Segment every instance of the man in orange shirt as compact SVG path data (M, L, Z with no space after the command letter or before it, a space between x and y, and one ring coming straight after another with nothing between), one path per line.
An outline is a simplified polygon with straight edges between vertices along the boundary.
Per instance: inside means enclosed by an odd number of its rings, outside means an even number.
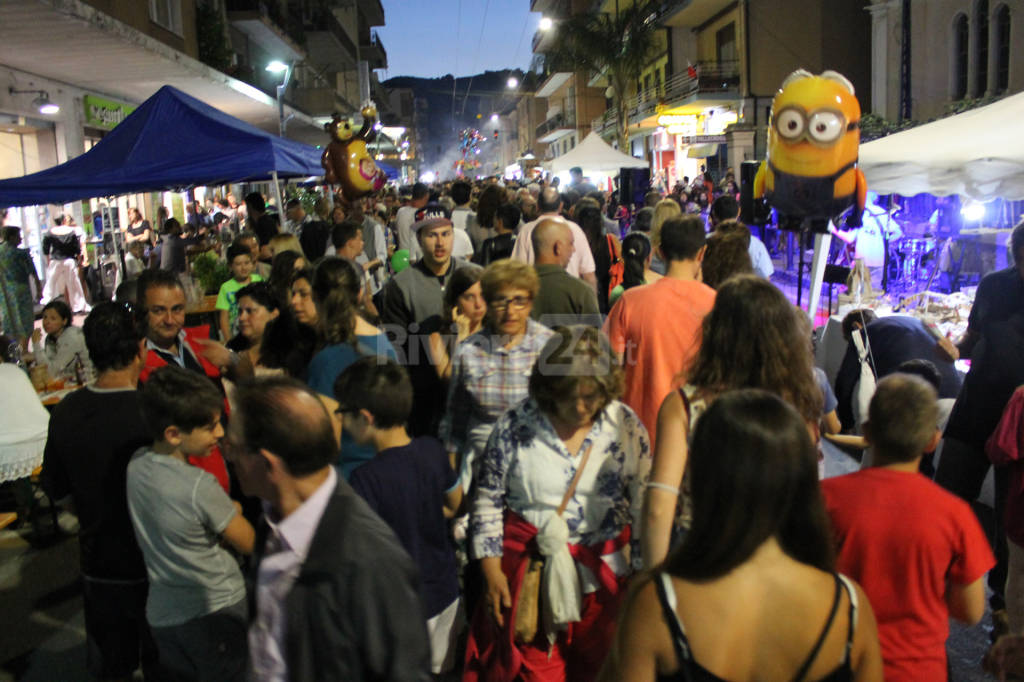
M604 329L613 347L622 359L625 371L625 387L622 400L636 412L648 430L653 451L658 412L664 398L672 390L675 377L690 365L699 348L702 322L714 304L715 291L699 281L700 266L705 250L705 235L703 223L698 216L684 215L669 220L663 225L658 254L666 264L666 275L655 283L627 290L609 313Z

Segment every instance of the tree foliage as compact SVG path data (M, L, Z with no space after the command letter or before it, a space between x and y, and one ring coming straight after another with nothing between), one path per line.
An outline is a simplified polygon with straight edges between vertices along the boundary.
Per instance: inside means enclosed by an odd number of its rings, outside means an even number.
M588 13L578 14L558 24L551 30L557 30L556 45L547 56L546 63L549 71L566 70L577 72L604 73L614 91L613 100L617 115L619 148L626 151L628 140L628 98L634 93L641 72L654 56L656 47L655 34L660 29L657 23L657 9L661 3L640 0L616 12L592 14Z

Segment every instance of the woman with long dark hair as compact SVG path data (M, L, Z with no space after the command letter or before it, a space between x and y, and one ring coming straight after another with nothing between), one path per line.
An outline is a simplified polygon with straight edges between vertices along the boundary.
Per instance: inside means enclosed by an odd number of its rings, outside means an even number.
M614 236L605 234L603 217L599 206L594 199L582 199L577 205L575 212L575 220L585 234L595 265L595 273L597 281L598 310L603 314L607 314L610 308L609 303L611 268L621 257L620 244Z
M454 272L444 293L444 307L442 314L444 325L441 331L430 333L430 346L431 358L440 379L445 380L450 379L452 368L452 358L459 343L478 331L482 325L487 309L483 296L480 281L484 269L474 264L469 264L461 266Z
M740 275L726 281L718 290L713 309L704 321L700 349L691 367L676 380L682 387L669 393L662 403L658 414L651 482L646 495L643 537L645 566L651 567L661 562L667 554L672 540L678 540L689 525L689 498L684 480L688 454L688 438L701 415L723 391L742 388L758 388L770 391L793 405L804 419L807 429L817 437L817 425L821 417L823 397L813 374L813 358L801 314L773 284L755 275Z
M613 290L609 297L609 305L613 306L625 291L633 287L653 283L663 277L650 268L653 252L649 236L642 232L631 232L623 239L621 247L623 264L623 282Z
M361 304L365 279L361 267L352 261L335 257L327 257L320 261L314 269L311 283L312 297L316 307L318 331L323 345L310 361L307 382L310 387L325 397L327 401L332 401L334 382L343 370L362 356L377 355L397 360L397 354L383 331L365 319ZM343 433L341 469L346 477L358 466L374 456L372 448L360 446Z
M845 681L882 679L882 664L873 609L859 586L834 571L832 538L817 478L817 452L802 414L769 391L748 389L722 393L696 424L689 467L693 488L693 522L686 537L661 568L634 587L621 616L615 642L602 674L601 680L745 680L768 679Z

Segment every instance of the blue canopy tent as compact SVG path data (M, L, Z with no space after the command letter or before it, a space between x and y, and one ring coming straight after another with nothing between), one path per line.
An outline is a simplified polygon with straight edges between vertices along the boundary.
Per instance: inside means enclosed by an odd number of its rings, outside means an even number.
M391 166L378 161L376 163L377 167L384 172L388 180L396 180L399 178L399 174L398 170Z
M88 152L55 167L22 177L0 181L0 207L66 203L77 200L139 192L169 190L234 182L267 180L273 178L320 176L323 172L320 163L321 152L312 146L281 138L235 118L170 86L164 86L140 106Z

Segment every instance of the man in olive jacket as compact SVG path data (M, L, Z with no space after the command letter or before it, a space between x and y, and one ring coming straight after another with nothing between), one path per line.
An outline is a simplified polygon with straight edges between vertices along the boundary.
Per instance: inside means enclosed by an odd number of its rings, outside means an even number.
M237 402L229 430L229 452L244 492L263 498L265 515L257 534L250 606L250 680L288 679L294 682L322 680L372 680L423 681L430 679L430 647L419 597L417 569L389 528L333 469L337 446L329 414L313 391L289 378L269 378L238 387Z

